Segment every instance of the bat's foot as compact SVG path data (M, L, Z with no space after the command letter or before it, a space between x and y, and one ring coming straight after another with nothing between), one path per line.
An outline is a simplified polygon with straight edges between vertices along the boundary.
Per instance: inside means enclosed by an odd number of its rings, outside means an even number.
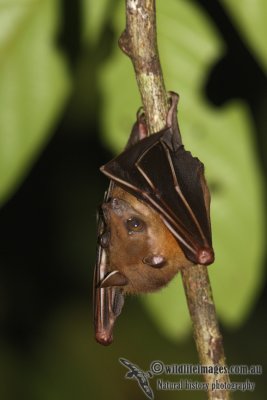
M173 125L174 120L176 120L177 108L178 103L179 99L179 95L176 93L172 91L169 91L168 93L170 97L170 108L167 115L167 127L172 127Z

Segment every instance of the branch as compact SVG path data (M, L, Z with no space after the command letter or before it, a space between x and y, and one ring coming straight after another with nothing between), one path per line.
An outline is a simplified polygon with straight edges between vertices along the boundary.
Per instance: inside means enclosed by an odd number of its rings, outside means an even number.
M206 266L198 265L182 269L182 276L185 293L193 327L195 341L199 357L200 364L218 366L224 367L226 365L222 337L220 333L215 307L212 295L212 291ZM217 382L221 384L230 383L228 373L222 373L217 375L211 374L205 374L204 379L209 385L210 390ZM226 400L230 399L230 395L228 391L218 390L213 391L209 390L208 395L210 400Z
M131 59L135 70L136 78L141 96L148 127L150 133L156 132L164 128L166 123L166 117L168 110L167 98L160 64L158 54L156 35L156 24L155 3L151 0L147 1L139 0L126 0L126 29L121 36L119 42L120 47Z
M156 29L156 21L155 0L126 0L126 28L119 41L120 48L130 57L134 67L136 78L141 96L147 123L150 133L156 132L165 127L168 108L167 99L159 58L157 46ZM225 366L225 359L222 338L220 333L207 270L205 266L196 265L182 270L182 277L188 305L193 327L195 340L200 362L203 365L212 365ZM217 399L226 400L230 399L228 391L220 390L212 390L212 384L229 382L229 377L225 372L217 375L211 374L205 374L204 379L209 385L208 398L213 400Z

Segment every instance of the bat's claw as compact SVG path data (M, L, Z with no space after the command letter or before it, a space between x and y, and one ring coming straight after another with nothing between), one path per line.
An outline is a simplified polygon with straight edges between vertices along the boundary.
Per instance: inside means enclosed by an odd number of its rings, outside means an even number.
M95 337L96 341L102 345L106 346L111 344L113 341L113 336L106 332L102 331L100 332L96 332Z
M169 91L168 93L170 97L170 103L171 105L167 115L167 126L170 127L173 125L174 119L176 119L177 107L179 99L179 95L176 93L172 91Z
M198 252L197 256L198 262L198 264L204 265L208 265L213 263L214 261L214 253L212 248L201 248Z

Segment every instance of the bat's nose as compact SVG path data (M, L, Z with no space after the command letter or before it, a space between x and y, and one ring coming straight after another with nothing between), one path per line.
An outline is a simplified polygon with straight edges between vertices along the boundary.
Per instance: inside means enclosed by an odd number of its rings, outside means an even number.
M198 264L204 265L208 265L214 262L214 253L213 249L208 247L209 248L201 248L198 252L197 256Z

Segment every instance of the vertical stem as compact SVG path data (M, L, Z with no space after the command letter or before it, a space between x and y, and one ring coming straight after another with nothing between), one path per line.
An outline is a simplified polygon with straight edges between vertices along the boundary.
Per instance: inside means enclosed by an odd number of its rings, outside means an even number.
M201 365L212 366L218 367L218 374L204 374L204 379L209 385L209 389L217 387L217 390L209 390L208 394L208 398L213 400L226 399L230 399L230 394L226 391L220 389L220 385L230 382L229 377L224 367L226 366L222 337L220 333L215 307L212 294L212 291L206 266L198 265L182 269L182 278L193 328L196 345Z
M150 134L156 132L165 127L168 108L167 99L158 53L156 31L156 19L155 0L126 0L126 28L119 40L120 47L130 58L133 64ZM222 338L220 333L207 270L205 266L196 265L182 270L183 283L193 327L195 340L200 362L203 365L218 366L223 368L218 375L212 374L204 374L204 379L209 384L208 399L213 400L229 400L229 392L222 389L212 390L212 384L229 382L229 375L224 371L225 359Z
M166 117L168 110L167 97L161 67L159 60L157 45L156 24L155 1L151 0L142 1L138 0L126 0L126 29L120 37L119 44L122 50L131 58L134 67L137 82L141 96L149 132L152 133L160 130L165 127Z

